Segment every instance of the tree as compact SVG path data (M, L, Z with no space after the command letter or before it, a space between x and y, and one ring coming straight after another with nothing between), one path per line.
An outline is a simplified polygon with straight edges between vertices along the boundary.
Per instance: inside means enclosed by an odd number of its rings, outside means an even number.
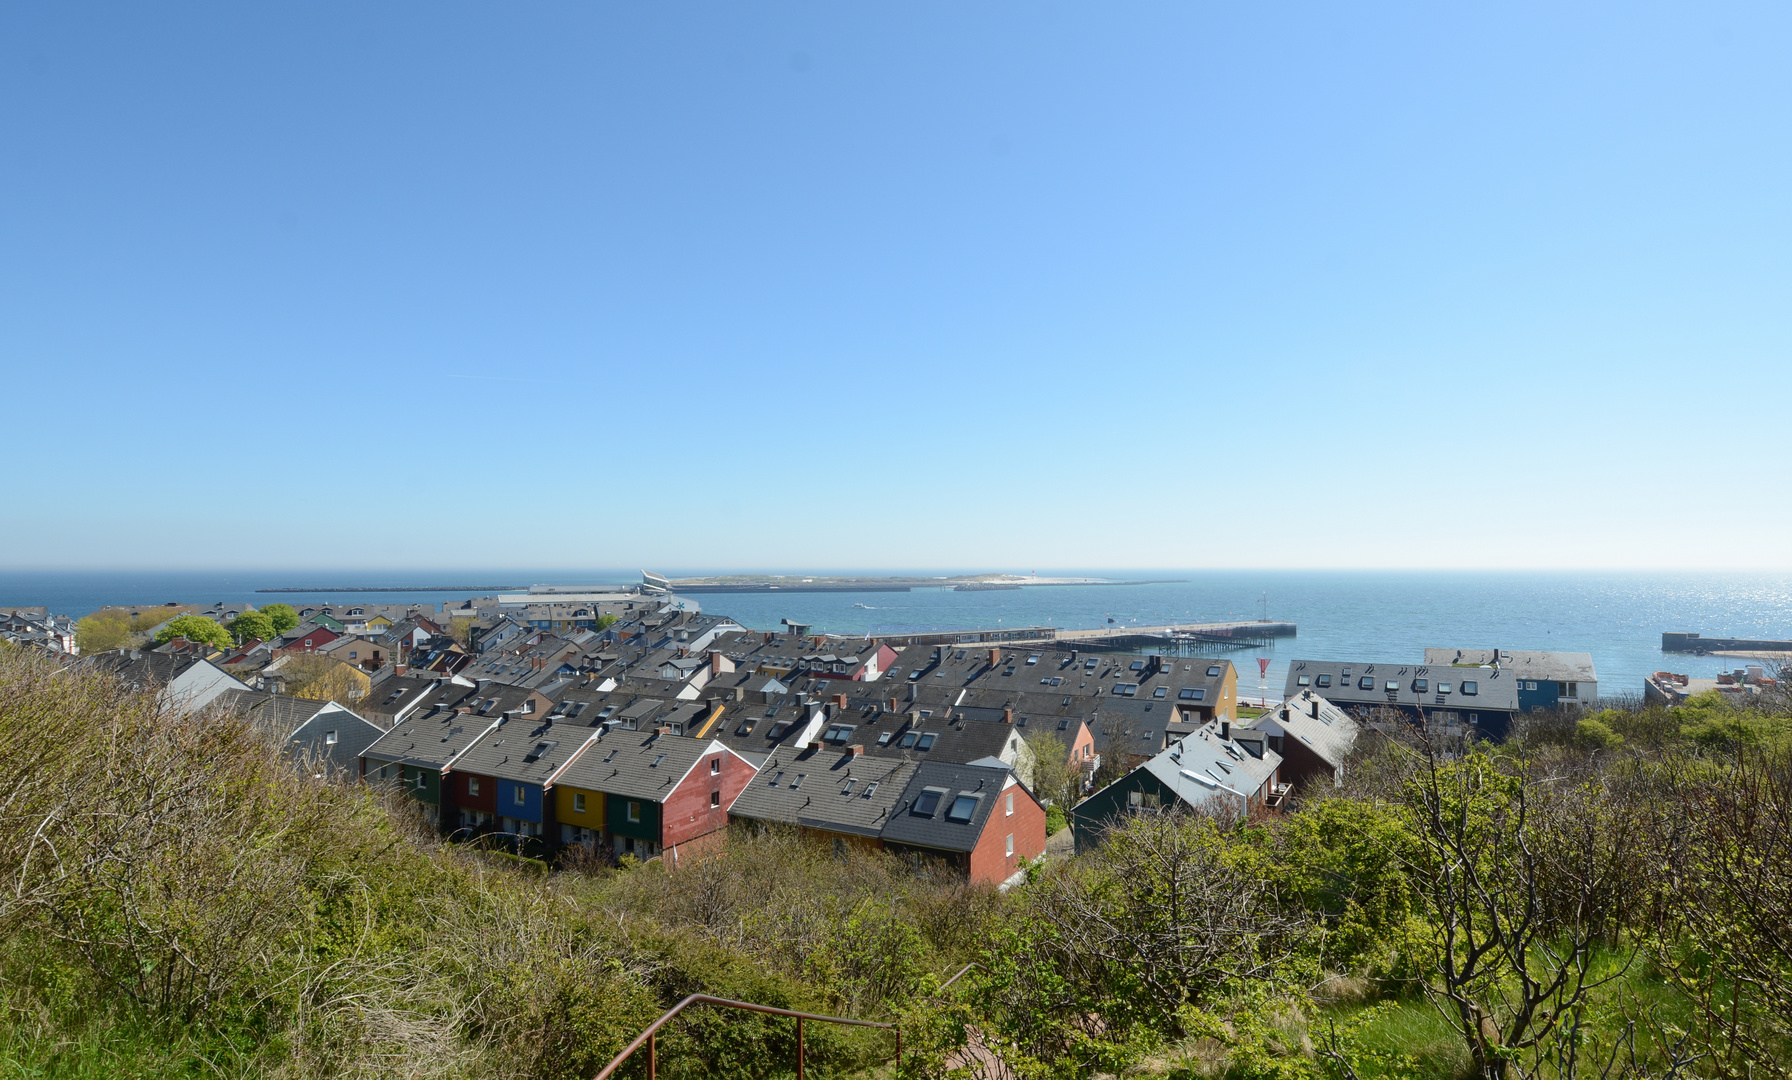
M1069 751L1054 732L1042 732L1027 738L1034 758L1030 784L1034 792L1043 802L1067 809L1075 803L1080 787L1081 771L1069 761Z
M273 621L262 611L248 611L241 614L229 624L229 630L239 644L252 638L264 641L271 640L277 633Z
M476 624L476 620L470 617L457 617L450 620L448 629L450 638L465 647L472 648L471 631Z
M1595 947L1612 932L1638 877L1637 859L1645 830L1633 803L1596 780L1563 789L1527 776L1523 765L1477 753L1450 764L1429 753L1406 786L1403 803L1415 843L1402 855L1417 901L1432 923L1434 942L1421 986L1427 997L1465 1042L1479 1076L1489 1080L1540 1075L1546 1062L1572 1043L1592 990L1623 975L1629 964L1596 971Z
M77 644L83 654L92 654L118 648L127 644L132 638L129 616L121 611L109 609L90 614L80 619L77 624Z
M307 655L288 657L276 671L286 682L286 690L291 696L317 700L333 700L343 704L357 700L365 694L368 678L350 665L325 656Z
M1771 751L1744 754L1737 764L1716 777L1675 775L1671 821L1657 857L1664 874L1656 964L1692 999L1705 1023L1695 1032L1721 1076L1792 1077L1783 1049L1792 1042L1792 879L1792 757Z
M230 647L233 641L230 632L213 620L205 617L193 615L181 615L169 621L155 636L155 641L160 644L178 637L197 643L212 645L221 649Z
M293 607L284 603L273 603L261 608L259 612L271 620L275 633L283 633L296 627L300 621L298 614Z

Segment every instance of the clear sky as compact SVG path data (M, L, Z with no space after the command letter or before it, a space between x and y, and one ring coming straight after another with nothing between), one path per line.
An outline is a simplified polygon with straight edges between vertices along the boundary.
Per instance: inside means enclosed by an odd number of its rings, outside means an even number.
M905 567L1783 567L1792 564L1786 418L1792 374L1792 10L1783 4L597 3L13 4L0 7L0 359L8 444L0 475L0 567L468 566Z

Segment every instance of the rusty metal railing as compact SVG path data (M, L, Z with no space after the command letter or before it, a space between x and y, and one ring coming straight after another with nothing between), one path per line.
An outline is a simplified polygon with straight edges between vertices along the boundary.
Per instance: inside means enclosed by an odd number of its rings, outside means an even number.
M648 1080L657 1080L657 1032L689 1006L706 1004L797 1019L797 1080L803 1080L805 1051L804 1022L810 1020L850 1026L867 1027L894 1031L896 1043L896 1062L899 1073L902 1065L902 1048L900 1025L896 1024L814 1014L694 993L686 997L657 1019L619 1053L593 1079L606 1080L644 1045L648 1048ZM934 995L942 992L974 968L986 970L981 964L970 962L939 986Z

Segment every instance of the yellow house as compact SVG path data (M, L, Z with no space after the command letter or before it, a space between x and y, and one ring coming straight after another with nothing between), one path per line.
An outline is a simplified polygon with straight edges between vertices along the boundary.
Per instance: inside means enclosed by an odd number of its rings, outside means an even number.
M594 842L604 829L605 815L605 794L555 785L556 818L561 825L563 843Z
M382 631L390 629L393 624L391 620L382 615L376 615L366 620L366 625L369 630L377 630Z

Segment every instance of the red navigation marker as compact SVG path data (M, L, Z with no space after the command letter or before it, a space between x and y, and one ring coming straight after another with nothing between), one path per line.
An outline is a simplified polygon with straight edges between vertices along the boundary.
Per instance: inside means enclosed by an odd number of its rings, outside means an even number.
M1258 658L1260 670L1260 678L1266 678L1267 668L1270 662L1269 658Z

